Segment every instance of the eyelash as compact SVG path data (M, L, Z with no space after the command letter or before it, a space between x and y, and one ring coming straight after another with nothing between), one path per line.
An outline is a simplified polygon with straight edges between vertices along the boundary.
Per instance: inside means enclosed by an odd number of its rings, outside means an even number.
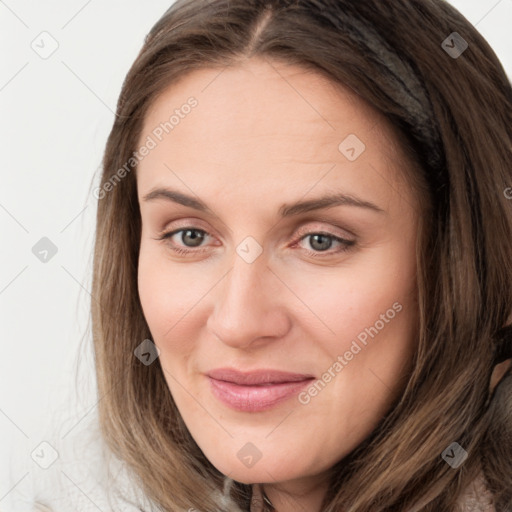
M341 247L333 251L329 249L325 251L316 251L305 249L308 254L313 257L325 257L346 252L354 246L356 242L353 240L348 240L323 231L312 231L300 236L298 240L291 245L294 246L307 237L315 235L320 235L328 237L341 244ZM188 231L195 231L209 236L209 233L204 230L190 226L168 232L164 232L158 235L157 240L162 241L166 241L176 234ZM178 247L171 243L169 243L170 249L181 255L204 252L204 249L185 249L181 247Z

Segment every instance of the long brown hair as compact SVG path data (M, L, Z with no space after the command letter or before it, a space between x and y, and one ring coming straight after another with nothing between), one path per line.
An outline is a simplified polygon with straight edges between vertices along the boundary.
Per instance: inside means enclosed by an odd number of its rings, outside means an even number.
M417 250L420 319L413 371L403 393L369 438L332 468L332 481L321 510L353 512L421 510L427 512L457 510L457 500L482 469L498 511L512 508L512 374L508 373L491 397L489 386L498 331L512 319L512 202L504 191L512 185L512 87L497 57L483 37L460 13L443 0L357 0L273 0L178 0L152 28L122 87L113 126L105 150L98 205L92 291L92 319L102 433L112 452L125 462L146 495L162 510L249 510L250 486L234 481L223 497L223 486L228 480L207 460L190 435L171 396L159 363L144 365L133 354L138 344L151 337L138 297L137 272L141 225L136 185L136 152L145 114L157 95L188 73L206 67L222 69L254 56L301 65L353 90L390 120L399 135L399 146L419 164L407 170L410 184L421 188L425 209ZM465 462L454 470L440 455L455 441L469 453ZM465 48L454 41L454 31L469 45ZM461 55L450 54L443 42L448 38L448 48L460 49Z

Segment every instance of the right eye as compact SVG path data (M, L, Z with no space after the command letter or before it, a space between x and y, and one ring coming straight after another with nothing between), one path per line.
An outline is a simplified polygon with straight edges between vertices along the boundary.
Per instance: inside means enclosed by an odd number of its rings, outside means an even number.
M185 254L195 252L199 252L192 249L186 249L189 248L200 247L200 245L209 235L206 231L192 227L185 227L187 228L182 228L161 234L157 239L165 241L168 246L174 251L180 254ZM175 241L172 241L173 237L181 233L180 239L183 246L177 245Z

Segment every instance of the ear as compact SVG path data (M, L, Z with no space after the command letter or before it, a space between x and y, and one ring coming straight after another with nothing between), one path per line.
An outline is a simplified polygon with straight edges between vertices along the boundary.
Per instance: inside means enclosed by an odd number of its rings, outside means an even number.
M504 376L508 370L512 369L512 359L508 359L500 363L495 366L490 380L489 393L492 394L495 388L498 383Z

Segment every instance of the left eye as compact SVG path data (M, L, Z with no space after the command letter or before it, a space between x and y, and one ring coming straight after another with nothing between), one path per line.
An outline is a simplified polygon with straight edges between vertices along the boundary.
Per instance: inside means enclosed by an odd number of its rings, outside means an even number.
M318 232L311 232L300 237L293 245L296 245L306 239L310 239L310 245L314 250L305 248L306 251L313 256L328 252L328 254L336 253L345 251L355 244L355 241L341 238L330 233ZM180 240L184 247L178 247L173 241L171 244L171 249L178 253L186 253L199 252L193 248L201 248L203 242L210 236L206 231L196 228L189 227L172 231L161 235L157 240L171 240L176 235L181 233ZM340 245L336 250L330 250L334 242Z
M305 249L310 255L314 257L341 253L347 251L355 244L355 240L347 240L329 233L319 232L312 232L301 237L297 243L309 238L309 245L315 250ZM338 249L330 250L333 244L333 241L338 244Z

